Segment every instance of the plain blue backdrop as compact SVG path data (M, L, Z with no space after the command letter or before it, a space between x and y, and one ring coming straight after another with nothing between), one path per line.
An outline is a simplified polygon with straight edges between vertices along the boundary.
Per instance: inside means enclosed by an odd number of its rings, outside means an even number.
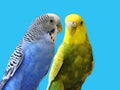
M92 73L87 79L82 88L82 90L120 90L120 4L119 0L18 0L0 0L0 79L1 79L6 67L8 60L14 49L20 41L31 23L35 18L42 14L49 13L55 13L59 15L61 19L63 27L63 31L62 33L58 35L56 42L56 51L60 44L61 44L64 34L64 19L67 15L72 13L76 13L82 16L85 22L87 29L88 36L92 46L95 64L94 69ZM48 82L48 74L42 81L39 86L39 90L45 90Z

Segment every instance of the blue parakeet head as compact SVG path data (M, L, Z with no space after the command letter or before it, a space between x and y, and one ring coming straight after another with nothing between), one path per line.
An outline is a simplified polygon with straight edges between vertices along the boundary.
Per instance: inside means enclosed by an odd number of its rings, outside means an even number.
M45 40L49 41L54 43L56 38L57 33L62 31L62 27L61 24L60 19L57 15L53 14L45 14L41 16L40 16L37 18L36 19L29 28L28 31L28 32L33 33L34 37L34 38L38 39L41 38L45 38Z

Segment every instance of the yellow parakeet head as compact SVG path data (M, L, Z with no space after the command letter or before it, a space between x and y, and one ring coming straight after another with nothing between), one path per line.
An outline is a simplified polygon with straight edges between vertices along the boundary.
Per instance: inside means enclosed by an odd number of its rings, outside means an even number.
M80 16L76 14L71 14L67 16L65 20L66 30L65 28L65 33L64 42L68 44L80 44L85 42L87 38L86 30L84 22L81 16Z

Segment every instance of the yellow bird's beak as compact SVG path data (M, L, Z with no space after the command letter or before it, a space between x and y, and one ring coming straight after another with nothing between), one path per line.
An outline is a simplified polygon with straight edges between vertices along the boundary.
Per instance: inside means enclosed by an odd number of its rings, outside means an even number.
M76 23L74 22L67 22L66 25L67 26L69 30L74 29L77 27Z
M66 26L68 29L67 30L69 34L70 37L74 37L73 36L76 31L77 24L74 22L66 22Z

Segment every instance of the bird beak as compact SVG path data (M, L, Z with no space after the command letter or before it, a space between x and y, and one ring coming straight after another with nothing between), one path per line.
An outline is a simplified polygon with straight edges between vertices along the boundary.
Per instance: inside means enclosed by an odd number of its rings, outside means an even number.
M77 26L75 22L68 22L67 21L66 26L68 29L69 35L72 37L74 34Z
M57 24L57 26L58 32L62 32L62 26L60 22Z
M73 29L77 27L75 26L77 26L75 22L67 22L66 24L69 29Z

